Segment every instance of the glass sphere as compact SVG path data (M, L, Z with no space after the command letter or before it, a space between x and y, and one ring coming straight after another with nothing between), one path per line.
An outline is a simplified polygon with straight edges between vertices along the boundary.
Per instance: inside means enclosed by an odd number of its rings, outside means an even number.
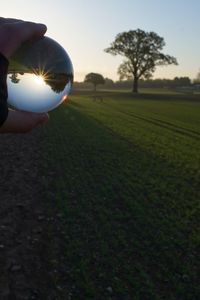
M73 81L73 67L70 58L64 49L54 40L48 37L44 37L36 41L25 43L22 46L10 59L9 64L7 80L8 92L8 102L9 106L15 109L32 112L42 113L43 112L47 112L59 106L62 102L66 100L71 89Z

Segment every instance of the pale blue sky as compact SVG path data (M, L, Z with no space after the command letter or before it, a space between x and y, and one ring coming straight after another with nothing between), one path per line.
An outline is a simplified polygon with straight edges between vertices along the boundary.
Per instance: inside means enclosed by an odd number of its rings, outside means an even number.
M118 33L139 28L148 31L154 31L165 39L166 45L163 52L175 56L178 60L180 66L170 66L157 69L154 76L156 78L173 78L176 76L188 76L192 79L195 77L200 67L200 0L122 0L77 0L73 1L63 0L6 0L1 2L1 16L19 18L47 24L48 30L47 35L58 41L67 51L71 57L75 71L75 80L83 80L85 75L89 72L100 72L103 76L118 80L117 71L118 66L123 59L121 56L116 57L106 53L102 50L108 47Z

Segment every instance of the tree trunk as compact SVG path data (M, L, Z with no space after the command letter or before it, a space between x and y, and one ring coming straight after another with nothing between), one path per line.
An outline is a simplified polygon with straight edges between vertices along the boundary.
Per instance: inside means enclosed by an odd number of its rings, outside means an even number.
M132 92L134 93L138 93L138 78L135 77L133 83L133 87Z

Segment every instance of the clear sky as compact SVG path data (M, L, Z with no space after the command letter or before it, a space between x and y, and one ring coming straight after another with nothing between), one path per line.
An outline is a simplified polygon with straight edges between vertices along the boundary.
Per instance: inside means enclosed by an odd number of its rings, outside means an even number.
M154 78L173 78L176 76L189 76L192 80L200 69L200 0L99 0L15 0L6 0L0 2L1 16L18 18L38 22L45 23L48 28L47 36L54 38L58 42L66 49L72 60L75 71L75 80L79 81L83 80L85 75L90 72L96 72L100 73L105 77L107 77L118 80L117 69L123 58L119 56L113 56L104 52L103 49L108 47L118 33L139 28L146 31L154 31L165 39L166 45L162 52L175 56L179 62L179 66L169 66L156 69Z

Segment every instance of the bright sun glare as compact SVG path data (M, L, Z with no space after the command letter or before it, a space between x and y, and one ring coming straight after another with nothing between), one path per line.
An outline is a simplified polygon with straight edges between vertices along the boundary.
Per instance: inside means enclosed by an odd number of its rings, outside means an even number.
M35 75L34 80L35 80L37 84L41 85L44 81L43 77L41 76Z

